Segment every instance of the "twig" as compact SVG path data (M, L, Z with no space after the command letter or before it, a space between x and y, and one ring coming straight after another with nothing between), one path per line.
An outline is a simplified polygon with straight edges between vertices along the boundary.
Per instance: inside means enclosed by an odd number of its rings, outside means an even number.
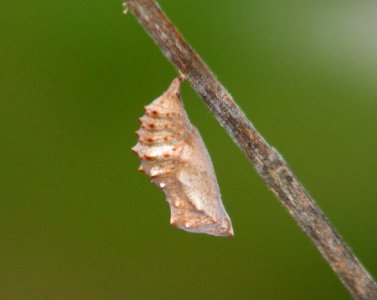
M310 238L345 286L355 299L377 299L377 284L326 218L318 206L298 180L279 153L267 143L235 103L230 95L196 53L189 45L171 22L153 0L126 0L126 5L141 25L157 44L170 62L175 65L179 72L184 75L197 94L202 98L234 141L254 165L260 175L278 199L286 208L306 234Z

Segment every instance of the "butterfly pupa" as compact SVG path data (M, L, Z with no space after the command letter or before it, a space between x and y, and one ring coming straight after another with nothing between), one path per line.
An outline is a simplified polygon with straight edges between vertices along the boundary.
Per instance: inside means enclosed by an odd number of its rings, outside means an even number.
M167 91L145 108L145 115L139 119L141 127L136 133L138 137L138 143L131 149L141 158L141 165L139 170L145 173L152 178L152 182L162 189L166 195L166 199L170 206L171 214L170 224L189 232L206 234L218 236L234 236L231 221L223 205L215 173L209 154L197 129L190 122L183 106L180 95L181 78L177 78L171 84Z

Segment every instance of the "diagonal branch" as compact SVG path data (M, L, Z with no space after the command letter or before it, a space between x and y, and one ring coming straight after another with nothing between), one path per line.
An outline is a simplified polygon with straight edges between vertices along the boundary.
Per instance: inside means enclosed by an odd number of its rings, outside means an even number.
M192 87L208 106L221 124L254 166L271 191L275 194L277 198L285 207L305 233L309 237L332 268L341 281L355 299L377 299L377 284L333 227L318 206L295 176L279 153L268 144L236 104L230 95L192 48L184 39L177 29L162 11L154 0L126 0L125 4L145 30L153 39L170 62L185 76Z

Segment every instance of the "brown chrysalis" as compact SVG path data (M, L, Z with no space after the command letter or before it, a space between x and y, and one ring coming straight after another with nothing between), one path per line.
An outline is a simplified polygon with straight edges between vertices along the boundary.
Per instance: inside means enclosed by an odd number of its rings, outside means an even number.
M142 127L136 132L139 138L138 143L132 149L141 159L141 165L139 170L145 173L152 178L152 182L158 186L165 192L171 211L171 224L186 231L197 233L203 233L218 236L234 236L231 221L223 206L217 181L211 160L203 141L197 129L191 124L185 111L180 96L181 78L176 78L166 92L145 108L145 115L139 119Z

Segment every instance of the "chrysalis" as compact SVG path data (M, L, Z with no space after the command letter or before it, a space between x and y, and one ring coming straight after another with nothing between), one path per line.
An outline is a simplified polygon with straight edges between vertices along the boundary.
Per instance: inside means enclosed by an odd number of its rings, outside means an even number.
M198 131L189 121L180 98L181 79L177 78L172 83L168 90L161 96L145 107L145 115L139 119L142 127L136 132L139 138L138 143L132 149L142 160L139 170L145 173L152 178L152 182L158 186L165 192L171 211L171 218L170 223L174 226L190 232L201 233L218 236L234 236L231 221L223 206L217 181L210 157Z

